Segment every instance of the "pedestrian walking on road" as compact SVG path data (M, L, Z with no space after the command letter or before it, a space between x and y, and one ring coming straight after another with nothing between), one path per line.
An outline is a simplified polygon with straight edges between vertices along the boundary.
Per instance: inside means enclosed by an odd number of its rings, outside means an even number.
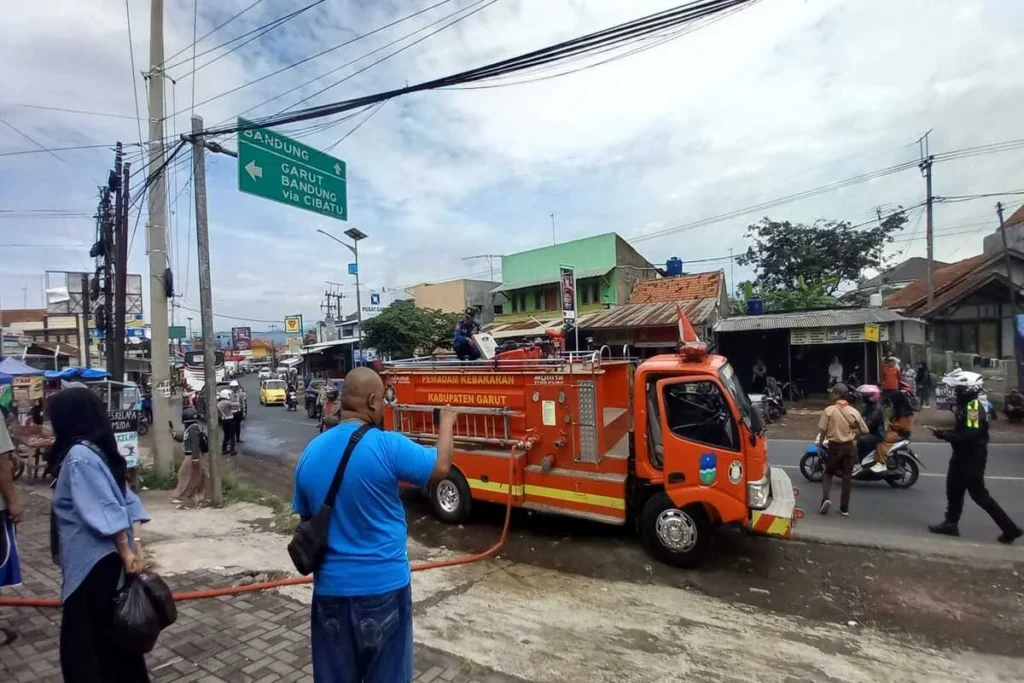
M339 424L342 418L343 406L339 392L336 386L328 382L324 390L324 399L321 411L320 428L321 433L330 429Z
M126 652L112 636L115 610L115 597L124 575L139 573L144 565L140 538L141 524L149 520L136 494L126 484L126 460L120 455L103 400L87 388L71 388L58 392L49 401L49 413L56 439L52 452L52 464L58 471L52 499L51 530L51 553L58 560L63 574L60 658L64 681L70 683L137 683L149 680L143 655Z
M818 425L818 442L828 439L827 456L822 483L822 499L819 509L820 514L827 514L831 506L830 491L834 475L839 471L843 478L840 505L840 514L845 517L849 515L849 507L852 485L852 471L857 455L857 439L859 434L865 434L869 431L859 411L849 404L849 390L844 383L833 385L832 392L836 399L835 403L825 408L820 417Z
M209 471L204 458L208 450L208 439L199 420L199 415L192 407L186 407L182 412L183 431L179 432L172 431L172 438L182 443L185 457L178 472L177 485L172 502L190 505L202 503L209 483Z
M929 526L931 532L944 535L959 536L958 524L962 514L965 494L969 494L978 506L985 510L1002 531L997 541L1008 545L1024 535L1024 531L1016 524L993 498L985 485L984 477L987 461L987 445L989 438L989 429L987 411L979 400L980 388L976 386L956 386L955 391L956 400L955 425L953 430L930 428L937 438L950 442L952 451L946 478L947 509L943 523Z
M453 434L456 412L448 407L442 408L436 448L421 446L398 432L382 431L384 386L379 376L366 366L349 371L344 383L342 422L309 442L296 468L293 510L307 520L321 508L351 440L356 439L334 505L323 563L315 570L311 620L311 640L314 680L318 683L384 683L412 681L413 672L412 608L405 511L399 496L399 481L425 488L429 482L448 477L453 453Z
M236 410L231 391L228 388L220 391L216 406L223 435L222 438L222 453L228 455L236 455L235 437L236 435L235 428L235 414Z

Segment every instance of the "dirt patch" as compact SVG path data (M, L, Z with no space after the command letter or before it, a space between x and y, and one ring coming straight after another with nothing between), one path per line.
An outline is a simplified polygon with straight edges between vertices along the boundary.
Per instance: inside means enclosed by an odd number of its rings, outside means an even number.
M656 562L644 552L630 530L561 517L514 511L511 535L500 557L519 563L596 578L664 585L691 590L736 603L833 624L855 622L853 628L874 627L942 648L964 648L992 654L1019 655L1024 631L1024 562L1009 566L983 566L875 549L759 538L725 530L719 533L710 559L700 570L682 571ZM479 504L472 520L461 528L436 522L420 495L406 494L411 536L423 545L473 553L489 547L498 536L504 508Z

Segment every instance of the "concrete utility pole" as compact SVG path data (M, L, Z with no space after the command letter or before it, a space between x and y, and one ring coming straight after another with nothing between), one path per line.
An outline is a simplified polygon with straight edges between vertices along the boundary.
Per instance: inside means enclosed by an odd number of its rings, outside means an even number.
M199 283L201 332L203 337L204 387L209 446L210 498L213 505L220 505L222 501L221 472L221 448L222 444L218 419L215 359L216 354L213 323L211 281L207 213L203 119L194 115L191 120L192 126L192 145Z
M1007 231L1007 227L1004 223L1002 202L997 202L996 207L999 222L1006 273L1010 291L1011 316L1011 338L1015 373L1010 383L1017 383L1020 370L1021 361L1016 340L1016 323L1020 310L1018 303L1018 290L1014 280Z
M926 180L926 228L927 272L927 300L930 307L934 302L933 257L934 248L933 237L933 208L932 175L933 157L930 153L928 139L931 129L918 140L921 159L919 167Z
M149 273L151 340L151 381L153 386L154 440L154 466L159 473L168 474L173 470L173 445L169 431L163 428L172 418L170 399L170 369L166 283L164 277L167 266L167 208L166 203L164 131L164 39L163 30L164 0L151 0L149 95L148 105L149 127L149 163L146 176L155 175L148 189L149 221Z

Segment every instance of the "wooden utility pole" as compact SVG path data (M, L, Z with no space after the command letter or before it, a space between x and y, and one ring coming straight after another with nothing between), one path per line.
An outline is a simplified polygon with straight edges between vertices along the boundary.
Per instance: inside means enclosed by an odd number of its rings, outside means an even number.
M150 351L154 436L154 466L158 473L169 474L173 471L173 445L169 431L162 427L172 420L167 305L167 284L164 279L167 266L167 220L164 133L164 90L165 86L164 61L164 0L151 0L150 29L150 67L148 75L149 161L146 175L152 177L147 190L149 206L148 243L151 336Z
M1016 339L1016 332L1017 318L1020 313L1020 308L1018 304L1018 290L1014 279L1008 237L1008 227L1004 223L1002 202L997 202L996 207L1002 243L1002 247L1008 284L1010 292L1011 328L1012 355L1013 355L1015 372L1011 382L1019 383L1021 360Z
M221 448L222 444L218 419L215 359L215 337L213 324L206 185L203 122L202 117L195 116L191 118L193 166L199 282L201 332L203 340L204 375L204 387L209 446L210 494L211 502L215 505L222 504L221 467Z

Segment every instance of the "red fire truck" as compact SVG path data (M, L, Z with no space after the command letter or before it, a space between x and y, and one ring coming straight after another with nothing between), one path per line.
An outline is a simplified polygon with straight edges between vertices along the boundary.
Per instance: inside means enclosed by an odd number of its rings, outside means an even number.
M695 566L705 556L715 525L737 525L756 533L788 539L799 513L790 479L782 469L769 467L762 421L725 357L709 354L686 321L678 353L656 356L638 364L628 359L611 359L601 352L545 353L540 347L496 354L493 359L465 362L441 355L393 362L384 369L386 426L428 445L436 440L435 409L445 404L458 408L454 463L449 477L432 485L427 493L437 517L455 524L467 518L474 500L506 504L510 492L515 506L545 513L568 515L614 525L635 524L647 549L658 559L680 566Z

